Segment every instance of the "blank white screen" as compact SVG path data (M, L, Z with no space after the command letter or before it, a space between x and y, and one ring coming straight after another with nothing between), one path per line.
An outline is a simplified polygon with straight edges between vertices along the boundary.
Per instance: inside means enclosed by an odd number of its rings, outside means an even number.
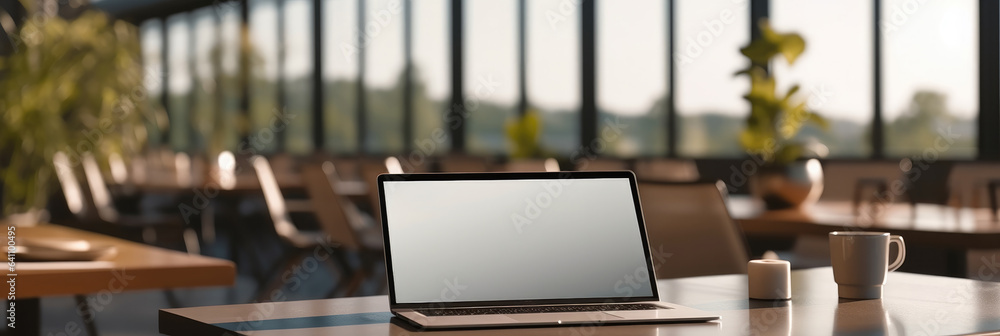
M626 297L631 296L651 296L652 292L629 179L625 178L592 179L461 181L384 181L384 192L396 303Z

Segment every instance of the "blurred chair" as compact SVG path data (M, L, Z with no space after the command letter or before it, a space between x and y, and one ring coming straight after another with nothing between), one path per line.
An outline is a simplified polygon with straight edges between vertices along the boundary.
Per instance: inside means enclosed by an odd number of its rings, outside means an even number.
M345 181L361 181L361 164L360 160L353 158L330 158L322 160L317 160L312 162L323 162L328 161L333 163L337 167L336 172L340 180Z
M459 172L485 172L489 170L488 160L486 158L461 155L447 155L439 159L438 164L440 172L450 173Z
M351 268L353 273L345 288L345 295L352 296L363 281L375 274L375 267L383 258L383 240L380 226L376 225L358 209L354 203L336 192L339 181L335 165L331 162L325 162L320 165L313 164L302 166L302 172L306 187L316 216L322 229L328 236L326 243L336 246L343 251L357 254L360 260L360 266ZM380 282L379 294L384 287L384 282ZM331 292L328 296L334 296L335 292Z
M331 291L336 291L340 286L347 275L353 272L343 258L338 243L330 240L328 235L321 231L300 231L291 221L290 212L309 212L315 209L308 203L287 203L281 192L273 171L267 159L261 156L254 156L251 160L262 190L268 212L272 220L274 229L283 244L283 253L270 268L267 272L263 273L259 279L258 298L267 299L274 290L281 286L280 275L284 274L317 251L325 249L338 252L325 260L338 270L341 281ZM340 238L339 242L354 242L352 235L347 238Z
M402 155L391 157L402 171L398 173L424 173L433 172L433 168L435 159L433 157L421 155Z
M990 162L958 162L953 165L948 177L948 187L950 192L949 204L956 207L981 208L991 207L993 219L997 218L997 189L1000 184L1000 163Z
M634 172L638 180L677 182L693 182L699 180L699 173L695 162L691 160L679 159L642 159L635 162Z
M398 158L394 157L387 157L384 162L385 168L388 173L395 174L413 173L413 171L406 171Z
M191 187L194 182L192 178L193 172L191 157L187 153L181 152L177 152L174 157L174 173L175 181L179 187Z
M891 185L903 179L903 172L898 161L875 161L835 162L828 161L823 163L824 189L819 201L851 201L853 205L853 211L858 215L860 206L865 202L886 201L895 201L897 197L906 195L891 195Z
M58 181L61 187L68 210L78 219L82 219L95 214L87 213L88 207L85 206L86 199L83 193L82 187L76 175L71 167L68 157L62 152L57 152L53 157L53 163Z
M669 182L640 182L638 186L650 247L657 279L712 275L745 273L749 255L745 240L740 229L728 213L725 200L726 190L724 183L716 182L675 183Z
M507 162L503 167L503 171L512 172L556 172L560 171L559 162L553 158L548 158L546 159L518 159Z
M379 196L378 191L377 176L386 173L390 173L389 165L393 168L390 170L400 174L402 171L397 159L390 157L385 159L376 161L374 160L366 160L361 163L361 176L367 187L369 195L369 209L376 224L381 226L381 217Z
M194 230L187 225L182 218L173 214L163 215L143 212L136 214L121 214L115 206L108 187L104 180L96 160L90 153L82 155L82 161L84 173L91 195L91 201L98 217L103 222L122 229L128 238L129 231L141 231L142 240L147 244L164 246L164 240L159 237L165 235L169 238L179 238L183 245L184 250L191 254L200 254L200 248L197 235Z
M629 165L627 161L619 159L601 158L596 158L594 159L581 159L576 161L574 169L578 171L610 171L629 170Z

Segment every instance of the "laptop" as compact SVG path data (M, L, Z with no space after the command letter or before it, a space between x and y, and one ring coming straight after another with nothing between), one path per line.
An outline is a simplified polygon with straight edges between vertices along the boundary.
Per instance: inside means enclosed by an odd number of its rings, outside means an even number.
M718 315L674 304L659 301L654 272L656 264L650 253L634 174L629 171L598 172L476 173L432 174L382 174L378 179L391 313L407 322L426 329L476 328L557 325L598 325L611 324L708 321L719 319Z

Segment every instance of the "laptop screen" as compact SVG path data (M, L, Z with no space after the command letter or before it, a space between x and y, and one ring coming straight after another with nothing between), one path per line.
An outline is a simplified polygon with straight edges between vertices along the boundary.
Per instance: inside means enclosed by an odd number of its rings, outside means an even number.
M392 285L395 304L453 302L650 297L654 295L637 204L628 173L617 173L608 178L439 179L431 180L385 178L382 186L385 225L389 246ZM480 177L488 174L455 174Z

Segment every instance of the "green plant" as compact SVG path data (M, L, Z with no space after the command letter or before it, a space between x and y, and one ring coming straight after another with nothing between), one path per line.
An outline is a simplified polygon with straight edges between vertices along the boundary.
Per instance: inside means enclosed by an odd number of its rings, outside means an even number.
M44 207L54 179L52 158L57 151L66 153L72 164L78 164L80 156L89 153L101 158L113 152L126 156L138 150L146 136L142 115L144 106L141 100L146 99L136 28L128 23L112 20L97 11L88 11L71 20L45 15L33 0L21 0L29 17L16 30L7 32L14 42L14 52L0 59L0 176L3 186L3 210L7 215Z
M508 121L506 125L506 132L512 146L510 158L536 158L541 157L543 153L539 144L539 140L541 129L541 120L537 112L533 109L527 109L524 114Z
M759 155L767 164L780 165L789 163L803 156L806 152L804 145L795 138L804 125L813 124L824 129L828 128L827 121L819 115L809 110L805 99L798 98L799 85L794 85L783 95L776 93L776 81L773 74L767 70L772 59L780 54L791 66L805 49L806 44L803 38L795 33L779 33L774 31L767 20L762 20L759 24L761 31L761 37L750 42L741 52L751 62L749 67L736 73L736 75L747 75L751 82L750 91L743 97L751 104L751 111L746 121L746 127L740 136L741 145L752 155Z

